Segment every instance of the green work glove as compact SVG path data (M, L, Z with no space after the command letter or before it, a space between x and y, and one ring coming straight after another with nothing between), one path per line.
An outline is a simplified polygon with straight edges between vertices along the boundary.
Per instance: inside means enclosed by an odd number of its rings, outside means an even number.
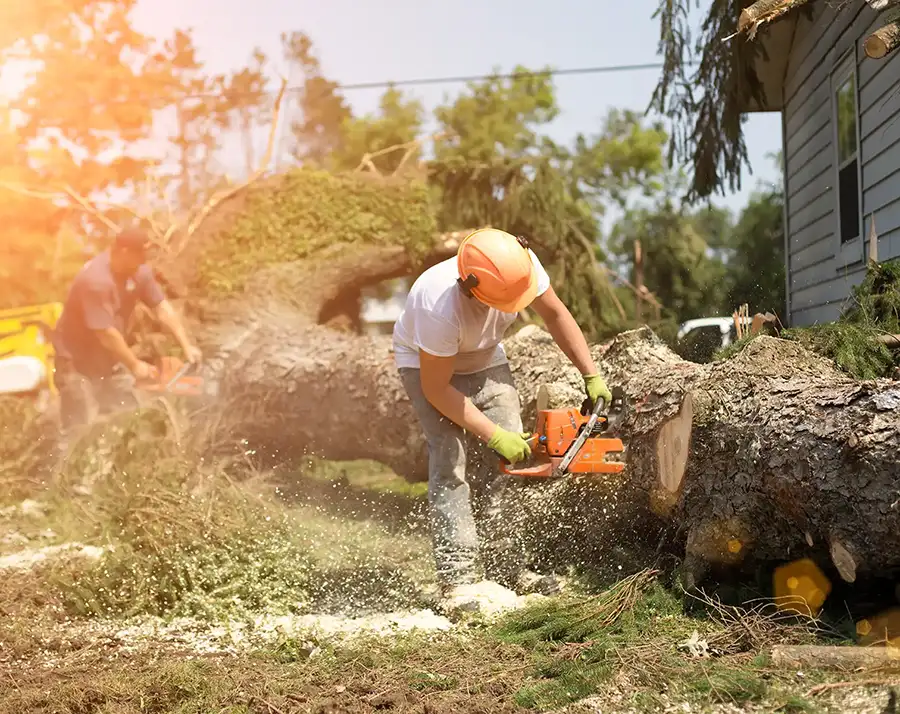
M513 464L526 459L531 453L531 448L526 439L531 435L528 433L514 433L497 426L496 430L488 442L488 446L499 454L510 463Z
M590 401L590 405L591 411L596 405L599 398L603 398L607 404L611 401L612 396L610 391L602 377L598 374L583 376L586 393Z

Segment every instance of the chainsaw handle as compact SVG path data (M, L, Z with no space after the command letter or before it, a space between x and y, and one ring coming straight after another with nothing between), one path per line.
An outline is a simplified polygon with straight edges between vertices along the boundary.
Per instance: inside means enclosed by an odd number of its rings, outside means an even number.
M525 441L533 452L537 443L539 438L537 434L535 433L529 436ZM511 464L506 458L501 456L500 459L501 469L505 469L511 466Z
M588 397L583 401L580 412L584 417L593 414L600 415L606 407L607 403L603 397L599 397L594 405L593 411L590 407L590 398Z

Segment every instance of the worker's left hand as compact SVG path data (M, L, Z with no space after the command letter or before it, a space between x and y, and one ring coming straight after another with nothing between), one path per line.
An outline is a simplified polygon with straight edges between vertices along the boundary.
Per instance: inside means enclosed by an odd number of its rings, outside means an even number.
M202 360L202 353L200 349L193 345L191 345L185 349L185 357L188 362L194 365L199 364Z
M587 396L590 401L590 408L592 409L596 406L598 399L602 398L607 404L612 400L612 395L603 378L597 373L592 375L586 375L583 377Z

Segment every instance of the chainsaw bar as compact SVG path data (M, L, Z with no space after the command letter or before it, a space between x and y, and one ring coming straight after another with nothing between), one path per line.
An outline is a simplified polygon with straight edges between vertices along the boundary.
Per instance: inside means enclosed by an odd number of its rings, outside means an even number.
M601 413L606 405L606 401L602 398L597 400L593 411L589 420L573 443L569 448L559 465L559 471L564 474L568 472L568 468L572 461L586 441L592 434Z

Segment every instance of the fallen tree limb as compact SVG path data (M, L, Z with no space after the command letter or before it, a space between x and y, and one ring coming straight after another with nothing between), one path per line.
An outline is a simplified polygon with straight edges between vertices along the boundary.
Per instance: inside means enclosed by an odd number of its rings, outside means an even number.
M900 672L900 647L827 646L805 645L778 645L772 648L772 660L775 665L786 668L799 669L857 671L864 669L875 669Z
M258 168L241 183L215 194L206 202L189 222L185 230L180 246L175 248L175 255L179 254L183 248L185 243L198 229L212 211L219 205L263 176L271 161L277 141L281 105L289 82L286 78L282 78L280 89L274 103L272 123L264 156Z
M811 0L758 0L740 13L738 24L738 32L747 32L750 39L754 37L760 25L770 22L810 1Z

